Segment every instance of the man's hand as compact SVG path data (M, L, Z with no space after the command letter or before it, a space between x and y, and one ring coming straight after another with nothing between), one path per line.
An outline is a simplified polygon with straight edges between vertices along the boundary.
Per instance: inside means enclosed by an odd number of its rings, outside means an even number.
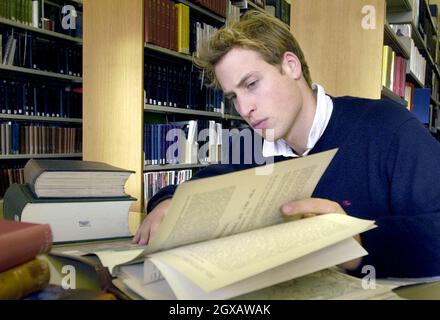
M141 245L145 245L149 243L154 237L156 232L159 225L162 221L165 215L168 210L171 203L171 199L167 199L160 202L147 216L144 220L142 224L138 229L136 234L132 240L132 243L136 243Z
M285 204L281 207L281 211L285 217L293 217L297 216L300 218L306 218L318 215L330 213L335 213L346 214L342 207L337 203L329 200L316 198L312 198L295 201L291 201ZM344 263L339 265L339 267L349 270L353 270L357 268L360 264L362 258L358 258ZM361 244L361 239L359 235L352 237Z
M329 200L316 198L309 198L311 199L306 199L294 201L291 201L283 205L281 209L282 213L287 217L294 217L295 215L299 215L304 218L313 216L318 215L330 213L336 213L347 214L338 203Z

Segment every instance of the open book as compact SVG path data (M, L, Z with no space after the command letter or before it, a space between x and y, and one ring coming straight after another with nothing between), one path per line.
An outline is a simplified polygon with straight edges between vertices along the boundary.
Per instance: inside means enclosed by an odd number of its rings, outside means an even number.
M215 177L186 182L178 186L169 210L160 226L154 239L148 246L115 246L99 250L91 249L114 276L118 276L126 286L146 299L227 299L321 270L368 254L352 237L374 227L374 221L364 220L340 214L328 214L306 219L285 221L280 212L281 205L289 201L310 197L317 184L336 152L332 150L303 158L295 159Z

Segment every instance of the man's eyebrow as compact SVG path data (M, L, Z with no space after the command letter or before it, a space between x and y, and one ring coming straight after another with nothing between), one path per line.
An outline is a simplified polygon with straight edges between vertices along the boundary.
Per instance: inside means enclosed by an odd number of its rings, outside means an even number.
M241 79L236 86L238 88L243 87L245 82L247 81L249 77L251 77L254 73L254 71L251 71L241 78ZM224 92L224 96L227 98L234 95L234 92Z

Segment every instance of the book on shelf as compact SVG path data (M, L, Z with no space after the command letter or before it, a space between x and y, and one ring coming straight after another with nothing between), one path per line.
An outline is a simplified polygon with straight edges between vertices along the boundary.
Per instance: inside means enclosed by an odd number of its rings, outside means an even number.
M126 237L131 235L128 222L129 218L129 210L130 206L135 199L129 196L120 197L80 198L37 198L27 184L13 184L7 190L4 197L3 212L5 219L34 223L48 223L53 231L53 243Z
M52 232L48 224L37 224L13 221L0 220L0 272L34 259L37 255L49 252L52 245Z
M29 69L34 69L42 71L78 77L82 76L82 47L76 44L59 43L59 41L39 35L32 34L27 31L16 30L12 28L5 31L1 28L0 31L6 43L5 44L3 59L3 64L13 66Z
M50 271L48 263L44 260L34 259L30 261L7 270L0 273L0 300L15 300L23 298L30 294L40 291L48 286L50 278Z
M144 212L147 212L147 208L149 200L161 189L167 186L172 185L177 185L191 179L193 172L190 168L187 170L175 170L155 172L145 172L143 175L143 186L144 194L143 192L144 200Z
M413 90L412 111L422 124L426 124L430 123L430 112L429 110L431 94L431 88L417 88Z
M334 266L367 254L365 250L351 237L375 227L374 221L363 220L341 214L328 214L300 220L296 219L285 220L280 213L280 207L286 202L310 197L318 182L337 151L333 150L303 158L295 159L209 178L193 180L179 185L173 198L168 212L158 229L156 236L148 246L126 245L96 248L90 247L77 254L95 253L113 275L118 277L129 288L146 299L227 299Z
M12 81L4 80L0 81L0 113L8 114L32 116L54 117L61 118L82 118L81 102L82 96L81 88L73 88L69 85L63 84L54 84L37 81L21 80L15 79Z
M119 168L102 162L74 160L61 160L31 159L26 164L24 168L24 177L26 182L37 197L42 198L60 198L83 197L122 197L127 196L124 188L127 180L134 171Z

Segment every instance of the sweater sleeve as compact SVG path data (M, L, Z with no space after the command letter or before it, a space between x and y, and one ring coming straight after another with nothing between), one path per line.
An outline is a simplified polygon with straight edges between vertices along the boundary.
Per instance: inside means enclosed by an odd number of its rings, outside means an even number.
M375 267L377 277L427 277L440 276L440 145L423 126L418 120L412 118L401 125L395 134L390 146L386 163L386 169L389 186L389 210L392 214L376 219L377 228L362 234L362 243L369 253L363 260L362 265L370 265Z

